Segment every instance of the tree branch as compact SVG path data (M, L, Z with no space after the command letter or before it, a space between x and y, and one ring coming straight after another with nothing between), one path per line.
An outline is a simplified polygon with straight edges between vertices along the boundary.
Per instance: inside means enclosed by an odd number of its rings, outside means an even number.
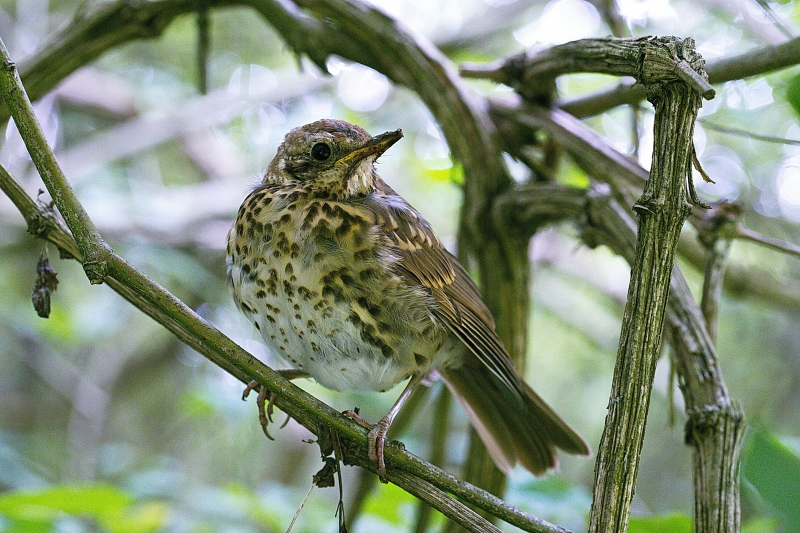
M460 70L465 77L486 78L511 86L518 93L531 102L539 101L542 94L550 94L553 80L560 75L579 72L602 73L636 78L639 83L648 85L647 72L642 66L649 64L652 72L665 81L681 79L706 99L713 99L714 91L707 79L697 75L693 68L680 58L663 55L652 55L649 44L658 41L653 37L629 38L608 37L599 39L582 39L551 47L543 51L517 54L499 62L486 65L463 65Z
M718 84L783 69L800 63L800 36L780 45L760 47L735 57L719 59L707 65L708 83ZM563 110L579 118L584 118L597 115L618 106L640 102L646 98L644 87L624 82L614 89L588 96L561 102L557 104Z
M718 533L737 531L739 502L738 465L745 428L744 414L740 404L731 398L722 376L716 351L706 329L700 309L694 299L679 268L674 266L671 278L666 320L670 344L675 352L680 385L683 392L688 419L686 429L687 444L694 447L695 511L695 532ZM571 220L577 221L582 231L581 240L590 246L605 245L633 264L636 252L636 225L628 210L616 201L606 184L594 184L587 190L564 187L560 185L531 183L499 197L496 209L530 236L547 224Z
M42 130L20 80L15 64L12 60L4 43L0 38L0 59L2 66L0 73L0 95L8 106L15 120L15 124L38 171L68 225L73 228L73 234L80 250L86 275L92 284L102 283L106 273L106 266L111 250L102 238L75 195L69 183L63 175L54 154L47 144Z
M165 289L150 279L109 249L105 259L106 273L104 280L125 298L163 325L191 347L244 383L255 380L277 395L276 405L317 436L324 431L335 430L343 444L345 463L361 465L374 471L374 464L367 459L367 442L365 430L285 379L238 346ZM558 527L519 510L486 492L460 480L406 452L400 443L391 442L386 449L387 477L407 487L411 479L423 480L414 490L416 495L448 516L468 517L459 523L471 531L494 531L485 521L481 522L462 504L426 487L430 484L440 491L449 492L469 503L526 531L538 533L567 533L565 529ZM40 236L50 239L77 259L82 260L85 256L80 244L70 240L69 236L56 220L41 210L3 169L0 173L0 186L26 216L30 229ZM46 185L60 211L83 210L75 196L68 197L61 187L70 187L57 164L46 170L56 174ZM26 98L24 88L9 81L15 71L5 68L0 75L0 84L13 86L15 91L4 91L3 95L12 110L21 114L32 112L18 101ZM52 152L43 137L33 129L21 129L20 133L34 152ZM73 234L87 234L83 218L64 218ZM35 116L15 118L16 123L35 122ZM90 250L98 241L84 247Z
M595 488L589 531L626 532L634 493L656 362L660 354L662 327L675 251L682 226L690 210L687 205L685 185L690 162L695 117L700 104L696 90L670 76L662 76L663 66L676 60L691 62L695 68L702 69L702 60L695 53L693 39L648 39L639 77L648 85L649 98L656 108L652 170L641 198L634 207L639 217L638 240L625 310L606 423L598 453L595 471Z
M505 149L516 156L524 144L533 138L532 130L546 130L571 156L587 174L611 187L612 193L620 204L631 206L650 174L630 157L621 153L608 144L601 136L570 114L558 108L546 108L526 104L518 97L508 96L503 99L490 100L490 110L499 130L504 132ZM753 267L730 264L726 270L724 288L730 293L760 298L773 305L789 309L800 309L800 285L792 279L775 280L771 274ZM682 235L679 245L679 252L682 258L702 272L705 267L705 251L693 236ZM779 241L783 245L770 247L791 253L793 245ZM694 214L689 219L695 227L700 222ZM734 238L753 240L737 234ZM759 244L765 245L766 237Z

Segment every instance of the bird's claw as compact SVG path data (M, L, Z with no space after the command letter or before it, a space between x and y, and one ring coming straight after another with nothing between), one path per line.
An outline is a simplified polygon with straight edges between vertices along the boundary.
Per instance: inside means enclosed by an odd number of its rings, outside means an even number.
M369 429L368 436L368 458L375 464L377 472L381 482L386 483L386 467L384 453L387 433L389 426L387 419L382 419L376 424L371 424L359 416L356 411L345 411L343 414L365 429Z
M275 440L268 430L269 423L274 423L272 417L274 410L274 402L277 397L275 393L267 390L264 386L260 385L257 381L253 380L246 387L243 392L242 399L245 400L253 390L258 389L257 405L259 414L259 422L266 437L271 440ZM281 428L285 427L289 420L288 414L286 419L280 427Z

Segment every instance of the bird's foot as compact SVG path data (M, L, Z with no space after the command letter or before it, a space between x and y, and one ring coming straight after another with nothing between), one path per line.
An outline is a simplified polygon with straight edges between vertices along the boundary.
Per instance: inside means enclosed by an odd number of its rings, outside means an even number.
M272 417L274 410L274 402L277 397L275 393L267 390L264 386L260 385L257 381L253 380L246 387L243 392L242 399L245 400L253 390L258 389L257 404L259 415L259 422L266 437L271 440L274 440L268 429L269 424L274 422ZM281 428L285 427L288 422L290 417L287 415L286 419L280 427Z
M257 403L259 414L259 421L265 434L270 440L274 440L268 430L269 423L273 423L272 416L274 408L274 403L278 395L268 390L253 379L244 389L242 398L244 401L253 390L258 389ZM300 378L307 378L311 376L306 371L295 369L281 369L276 372L289 381ZM290 418L288 414L285 420L280 427L280 429L285 428Z
M386 483L386 467L384 453L387 433L390 425L389 420L385 417L379 420L377 424L371 424L365 420L355 411L345 411L343 414L364 428L369 429L368 438L368 457L374 463L381 482Z

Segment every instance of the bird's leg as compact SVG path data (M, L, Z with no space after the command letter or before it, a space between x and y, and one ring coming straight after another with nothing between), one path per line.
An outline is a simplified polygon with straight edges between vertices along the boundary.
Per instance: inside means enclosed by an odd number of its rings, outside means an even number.
M253 379L244 389L242 398L244 401L252 390L259 389L257 403L259 415L259 421L265 434L270 440L274 440L268 430L268 426L272 421L274 402L277 396L274 392L268 390ZM275 371L286 379L291 380L299 378L306 378L311 377L309 373L305 371L296 369L282 369ZM283 428L288 423L289 415L280 427Z
M368 435L368 457L375 463L377 471L381 481L386 482L385 476L386 472L384 453L386 438L389 428L397 415L413 392L421 382L425 374L423 373L415 373L412 377L402 393L393 405L387 414L382 418L373 426L367 423L356 413L352 411L345 412L344 414L364 427L370 428Z

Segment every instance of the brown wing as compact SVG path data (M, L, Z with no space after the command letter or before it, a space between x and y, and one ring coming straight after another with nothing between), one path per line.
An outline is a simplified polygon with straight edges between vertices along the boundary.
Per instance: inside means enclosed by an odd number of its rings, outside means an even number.
M400 270L415 282L429 288L437 304L436 314L447 326L490 371L516 393L522 385L512 363L494 330L494 322L491 314L482 300L478 289L458 260L444 248L427 221L401 197L383 182L379 180L378 189L383 196L382 201L369 205L383 223L385 233L395 244L400 254Z
M466 356L462 366L440 370L445 381L465 408L498 466L507 472L517 460L533 473L541 473L557 464L554 446L574 454L590 454L588 446L520 377L494 329L494 322L475 285L457 259L444 248L425 219L380 179L377 184L382 201L369 204L384 228L384 232L394 243L400 255L399 272L415 284L421 284L429 289L437 304L436 314L451 332L463 342L472 356Z

